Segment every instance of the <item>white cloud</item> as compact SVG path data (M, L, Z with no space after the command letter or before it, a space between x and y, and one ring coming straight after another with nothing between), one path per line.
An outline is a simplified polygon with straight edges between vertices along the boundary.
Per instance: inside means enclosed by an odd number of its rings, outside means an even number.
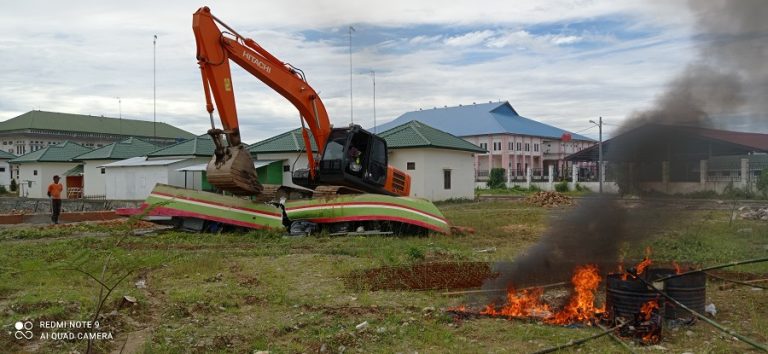
M484 42L485 40L494 35L494 31L489 30L470 32L462 35L450 37L447 38L443 41L445 45L452 46L463 47L476 45Z
M689 59L689 43L670 39L685 37L686 15L646 1L584 1L580 0L524 1L452 2L397 0L383 2L298 0L290 2L229 1L215 5L213 13L243 34L252 37L275 56L304 70L311 85L319 92L335 125L349 123L349 61L344 30L337 33L338 41L309 40L300 33L309 30L331 31L356 23L404 29L430 24L467 28L467 33L451 37L441 34L405 34L367 48L358 48L353 56L355 73L353 80L355 121L370 127L373 120L371 75L357 72L361 68L376 69L376 107L378 122L392 119L409 110L502 99L510 101L522 114L578 131L584 119L600 115L615 122L652 100L668 78ZM196 8L185 1L134 1L129 5L100 1L20 1L0 13L0 59L4 66L0 74L0 119L7 119L32 109L99 115L117 116L119 95L124 117L153 120L153 34L157 33L157 119L197 133L206 131L208 124L190 20ZM267 86L241 70L232 71L245 141L256 141L299 125L298 114L293 106ZM610 42L610 34L575 33L535 35L525 29L529 24L579 21L614 15L626 16L628 25L660 34L627 42ZM491 51L494 58L446 65L447 58L461 58L469 49ZM607 45L587 51L575 50L573 44L597 40Z

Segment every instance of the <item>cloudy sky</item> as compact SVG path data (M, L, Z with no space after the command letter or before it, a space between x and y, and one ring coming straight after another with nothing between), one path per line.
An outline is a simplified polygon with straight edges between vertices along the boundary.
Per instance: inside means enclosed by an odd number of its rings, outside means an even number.
M376 71L376 115L379 122L389 121L406 112L426 108L508 100L521 115L595 138L598 129L591 129L588 120L603 116L608 136L630 113L649 107L663 86L696 55L692 19L683 1L619 1L561 0L471 1L403 0L369 1L354 0L232 1L209 4L214 14L242 34L252 38L278 58L304 70L311 85L319 92L335 125L347 125L350 119L349 25L357 29L352 35L352 80L355 122L367 127L373 126L373 85L371 71ZM209 127L191 27L192 13L202 4L186 1L51 1L20 0L0 11L0 120L6 120L33 109L117 117L153 120L153 35L157 34L156 55L157 119L200 134ZM244 141L253 142L299 126L298 114L293 105L233 64L233 78Z

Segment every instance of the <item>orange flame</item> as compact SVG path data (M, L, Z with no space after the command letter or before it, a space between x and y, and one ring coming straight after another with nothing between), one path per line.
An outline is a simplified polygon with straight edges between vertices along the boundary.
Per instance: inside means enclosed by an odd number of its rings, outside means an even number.
M645 270L652 262L650 258L651 253L651 249L650 247L646 247L645 251L645 255L644 260L637 264L636 269L636 274L638 275L642 274Z
M640 312L643 316L643 320L646 321L650 320L653 312L654 310L658 310L660 308L657 300L650 300L642 305L640 311Z
M599 275L597 266L593 264L577 267L571 281L574 287L574 291L565 307L553 316L546 319L546 323L557 324L568 324L576 322L589 323L596 315L605 312L604 306L601 308L595 307L595 292L601 280Z
M650 300L642 305L640 311L643 321L650 321L654 311L660 308L657 300ZM658 343L660 339L656 330L652 330L642 336L642 342L645 344L651 344Z
M540 299L544 290L540 288L523 290L519 294L512 288L507 294L507 302L502 308L498 310L492 305L487 305L481 314L497 316L504 316L512 318L529 317L545 317L551 314L550 307Z
M681 267L674 261L672 261L672 264L675 269L675 273L677 274L681 274L682 272Z
M542 300L543 288L525 289L518 292L511 288L507 294L506 302L500 309L493 304L486 305L479 314L493 316L502 316L512 318L538 318L549 324L569 324L577 322L589 324L605 311L604 307L595 307L595 292L601 280L597 266L590 264L576 268L571 280L574 290L567 304L559 311L553 313L551 306ZM467 310L463 305L453 309L463 311Z

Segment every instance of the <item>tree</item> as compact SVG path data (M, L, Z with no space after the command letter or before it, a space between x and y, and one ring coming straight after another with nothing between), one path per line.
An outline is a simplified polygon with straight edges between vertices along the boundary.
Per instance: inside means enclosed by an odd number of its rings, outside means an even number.
M505 188L506 186L505 169L501 168L491 168L488 184L488 187L492 189L498 189Z
M15 192L17 189L18 188L17 183L15 180L16 179L11 179L10 184L10 191Z

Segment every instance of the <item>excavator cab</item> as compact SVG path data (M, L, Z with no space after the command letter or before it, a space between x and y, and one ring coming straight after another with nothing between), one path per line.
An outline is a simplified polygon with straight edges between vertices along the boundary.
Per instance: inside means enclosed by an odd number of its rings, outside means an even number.
M331 132L322 156L319 162L318 173L315 181L310 181L308 170L298 170L294 172L293 183L312 189L318 185L326 185L343 186L353 190L391 194L383 188L387 177L387 149L386 142L381 138L363 129L356 124L347 128L334 128Z

